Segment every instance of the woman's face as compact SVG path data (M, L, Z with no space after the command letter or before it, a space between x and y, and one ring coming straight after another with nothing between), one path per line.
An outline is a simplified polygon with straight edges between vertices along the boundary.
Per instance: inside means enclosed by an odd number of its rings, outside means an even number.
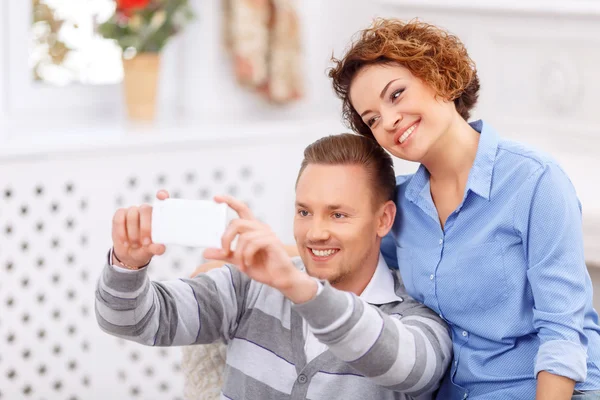
M351 103L364 122L371 130L378 143L395 156L410 161L422 162L448 130L457 113L453 102L436 97L434 90L423 81L417 78L405 67L398 65L370 65L359 71L352 82L349 91Z

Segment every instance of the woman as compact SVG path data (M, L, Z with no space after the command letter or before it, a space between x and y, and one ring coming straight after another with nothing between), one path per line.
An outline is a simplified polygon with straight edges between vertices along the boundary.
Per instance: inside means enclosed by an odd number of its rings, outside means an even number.
M479 83L475 66L460 40L437 27L417 21L378 20L358 38L330 72L335 91L343 102L344 117L354 131L374 139L397 158L421 163L414 175L398 177L397 196L398 213L392 235L387 237L383 248L388 264L399 266L408 293L439 313L448 323L452 332L454 359L438 395L439 399L537 399L600 398L600 331L597 314L592 305L592 284L584 263L580 205L571 182L555 161L540 152L500 138L486 122L466 122L477 99Z

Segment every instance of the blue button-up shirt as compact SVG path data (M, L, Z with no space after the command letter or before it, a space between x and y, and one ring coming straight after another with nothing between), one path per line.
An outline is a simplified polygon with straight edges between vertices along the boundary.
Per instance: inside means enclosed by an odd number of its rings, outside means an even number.
M600 331L597 314L592 305L592 284L584 262L580 204L570 180L557 163L547 156L518 143L500 139L491 127L479 120L471 125L481 134L477 154L468 179L463 200L456 210L449 216L443 230L430 191L429 173L422 165L414 175L397 177L397 199L398 213L391 234L383 238L382 251L389 265L399 267L408 293L438 313L448 322L452 332L454 358L439 394L438 399L531 399L535 397L537 373L542 370L578 381L576 388L582 390L600 389Z

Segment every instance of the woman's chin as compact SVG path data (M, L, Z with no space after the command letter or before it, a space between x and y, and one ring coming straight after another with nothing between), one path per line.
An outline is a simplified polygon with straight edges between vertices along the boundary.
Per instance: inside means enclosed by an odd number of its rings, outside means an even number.
M404 148L404 149L393 148L391 149L387 149L392 155L400 159L411 162L420 162L423 158L422 154L414 149L408 149Z

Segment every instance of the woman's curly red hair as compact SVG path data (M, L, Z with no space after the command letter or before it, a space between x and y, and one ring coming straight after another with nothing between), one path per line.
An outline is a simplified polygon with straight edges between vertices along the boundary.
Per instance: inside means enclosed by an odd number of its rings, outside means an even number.
M367 65L382 64L401 65L410 70L412 74L432 87L438 96L445 100L454 102L458 113L467 121L477 100L480 86L475 64L469 56L463 43L455 36L436 26L416 20L405 22L394 19L378 19L368 28L359 32L359 38L353 42L342 59L331 58L335 66L329 70L329 77L332 78L334 90L343 103L343 118L352 130L368 137L373 137L370 129L354 109L349 98L350 85L358 72Z

